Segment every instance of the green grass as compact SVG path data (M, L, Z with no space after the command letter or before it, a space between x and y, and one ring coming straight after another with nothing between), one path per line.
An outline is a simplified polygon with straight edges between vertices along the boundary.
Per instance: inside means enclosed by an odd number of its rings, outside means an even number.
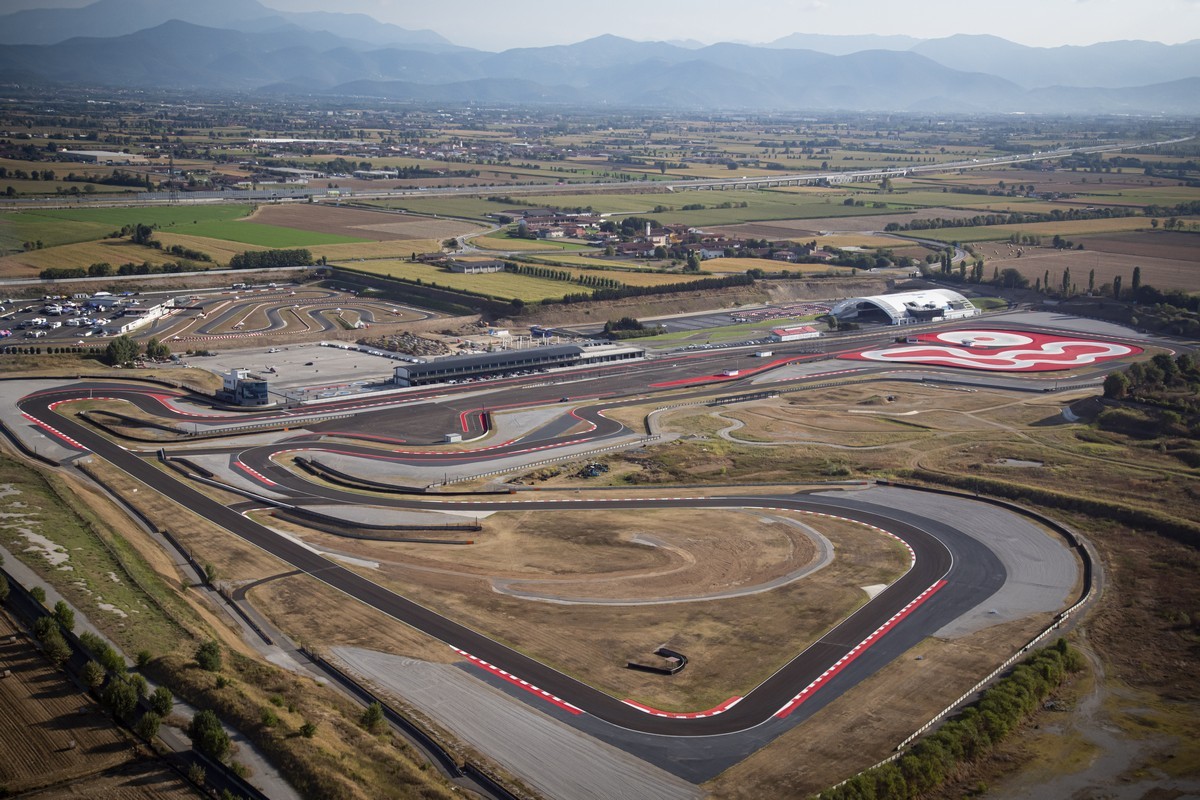
M550 298L559 298L569 293L590 292L591 289L574 283L539 278L502 272L471 275L450 272L435 266L402 260L375 259L370 261L347 263L347 267L358 270L412 280L421 280L426 285L462 290L466 290L504 300L520 299L527 302L534 302Z
M985 311L1000 309L1004 309L1008 307L1008 301L997 297L970 297L970 301L975 307Z
M162 613L132 581L122 565L102 544L99 532L103 527L92 524L90 511L83 509L78 513L67 505L41 474L10 458L0 456L0 487L11 488L14 493L0 499L0 541L109 635L128 653L144 648L160 653L174 651L186 634ZM123 539L106 537L106 541L137 574L137 580L150 588L179 614L187 615L186 608ZM53 566L42 553L31 549L31 542L21 535L22 528L47 538L60 547L69 558ZM128 615L124 618L100 604L116 607Z
M98 240L126 225L139 223L158 226L161 231L276 248L315 246L325 244L359 243L366 240L350 237L261 224L242 220L253 210L249 205L215 205L211 206L191 206L36 210L0 215L0 229L0 242L6 247L19 246L19 242L41 240L46 247Z

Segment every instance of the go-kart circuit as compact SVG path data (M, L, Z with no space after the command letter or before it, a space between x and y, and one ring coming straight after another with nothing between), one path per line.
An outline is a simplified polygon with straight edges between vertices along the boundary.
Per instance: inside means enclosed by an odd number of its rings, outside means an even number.
M1128 344L1042 333L965 329L934 333L924 333L909 337L904 345L844 354L843 359L953 367L1009 372L1030 372L1057 371L1093 365L1143 352L1141 348Z
M545 375L497 380L487 386L427 386L369 399L363 396L251 413L232 413L202 396L129 382L76 381L38 389L18 401L26 422L16 434L66 463L85 454L107 461L145 485L279 560L453 648L467 671L531 707L692 782L705 781L801 723L904 654L914 644L1011 600L1009 616L1038 613L1057 619L1079 601L1080 551L1012 514L964 497L939 501L912 490L878 487L862 493L835 489L797 494L786 490L749 494L732 487L650 493L634 490L586 491L552 498L504 487L453 493L444 479L492 472L515 473L547 458L581 457L598 449L645 446L652 440L613 418L621 408L711 402L746 393L803 393L840 369L828 358L850 358L866 364L852 380L944 381L948 384L1042 392L1046 385L1021 373L1072 369L1073 386L1099 383L1106 362L1144 352L1138 345L1013 324L1012 328L935 329L917 333L904 345L885 346L878 340L823 354L798 345L779 347L769 363L744 372L728 368L744 355L728 352L673 354L636 363L595 367L548 379ZM902 574L806 647L779 655L780 667L745 686L729 686L727 700L714 707L663 711L637 697L603 690L554 666L554 653L529 654L503 643L474 621L442 613L345 566L336 556L248 516L253 508L312 518L317 507L326 525L368 508L378 516L431 512L465 515L519 510L533 514L566 510L658 509L783 511L849 521L904 544L908 558ZM167 433L154 442L132 438L97 415L78 415L73 407L84 400L128 408ZM486 435L497 409L538 410L539 417L478 445L448 448L438 442L447 430ZM209 494L211 487L244 497L232 507Z

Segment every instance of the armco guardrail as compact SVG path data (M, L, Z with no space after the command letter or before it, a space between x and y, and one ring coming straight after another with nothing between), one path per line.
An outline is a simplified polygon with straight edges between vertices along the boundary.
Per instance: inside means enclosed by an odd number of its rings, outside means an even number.
M437 486L465 482L495 475L506 474L516 471L530 469L555 463L583 458L602 453L642 446L653 441L661 439L659 435L651 435L635 441L542 460L533 463L517 465L510 468L463 476L451 479L442 484L429 484L431 489Z

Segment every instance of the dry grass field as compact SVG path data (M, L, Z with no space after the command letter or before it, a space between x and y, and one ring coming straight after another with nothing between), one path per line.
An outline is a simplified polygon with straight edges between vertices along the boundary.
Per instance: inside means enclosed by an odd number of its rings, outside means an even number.
M1144 217L1119 217L1106 219L1070 220L1024 224L1010 224L978 227L946 228L917 232L921 237L946 242L1006 241L1011 235L1038 235L1048 242L1053 236L1076 237L1092 234L1150 230L1150 221Z
M1021 247L1021 257L1016 256L1017 248L1006 243L993 243L976 246L989 268L1015 268L1033 283L1049 269L1052 285L1058 286L1063 269L1070 269L1073 282L1086 292L1089 272L1094 269L1097 289L1120 275L1128 287L1134 266L1141 266L1141 281L1162 290L1179 289L1189 292L1200 291L1200 238L1193 234L1158 231L1137 231L1133 232L1090 236L1076 240L1084 245L1084 250L1059 250L1048 247Z
M773 240L788 239L795 241L810 241L823 231L844 233L851 232L882 231L888 223L905 224L915 219L974 217L979 211L934 207L919 211L857 216L835 216L804 219L786 219L709 227L705 229L711 233Z
M177 258L156 249L135 244L128 240L107 239L28 251L0 258L0 278L36 278L39 271L49 268L86 268L93 263L106 262L116 267L126 262L160 264Z
M832 564L805 579L763 593L697 602L622 606L618 614L608 605L566 605L521 599L494 591L492 576L500 576L559 595L632 595L631 599L644 599L656 589L678 597L675 581L662 582L657 576L682 570L679 585L718 588L759 582L796 568L793 561L778 561L780 552L807 561L809 551L781 539L780 522L762 521L780 512L743 512L735 528L716 519L698 524L695 513L663 512L659 523L657 513L640 512L630 524L627 513L574 515L543 512L521 516L517 522L541 543L514 548L510 543L531 542L527 537L493 533L490 520L479 538L482 555L434 552L427 546L413 556L414 546L352 542L313 532L303 537L313 545L331 547L379 566L347 566L607 691L659 707L680 710L703 710L753 687L816 637L868 599L860 587L889 583L907 567L907 555L896 542L857 525L799 515L795 518L832 539L838 555ZM625 660L642 660L663 643L680 650L692 658L687 670L669 681L624 669ZM656 548L632 543L630 537L643 531L663 543ZM483 559L474 569L467 561Z

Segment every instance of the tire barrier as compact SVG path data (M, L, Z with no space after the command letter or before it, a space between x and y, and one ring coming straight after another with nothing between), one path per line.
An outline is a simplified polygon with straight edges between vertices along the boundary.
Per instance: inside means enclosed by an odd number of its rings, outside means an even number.
M665 659L672 665L667 667L648 665L635 662L627 662L626 669L664 675L673 675L679 672L687 666L688 658L683 654L665 647L659 647L653 653Z
M736 395L714 399L705 403L706 406L717 406L775 398L779 396L778 392L772 391L747 394Z
M442 484L430 484L428 488L432 489L437 486L465 482L491 476L511 473L517 471L525 470L560 462L587 458L592 455L637 447L642 447L651 442L661 439L660 435L650 435L636 441L557 457L521 465L506 469L497 470L451 479Z
M336 536L361 540L406 543L455 545L473 545L475 540L455 540L407 537L399 535L385 535L391 532L399 533L409 531L466 531L479 532L483 527L477 524L448 524L443 526L421 525L406 525L382 526L363 524L348 526L340 519L299 508L289 510L281 509L273 509L270 515L291 523L313 528Z
M386 493L446 496L499 495L515 493L513 489L504 489L473 491L452 491L432 492L430 487L411 487L385 483L351 475L312 459L297 456L294 460L298 467L315 476L336 484L355 489L369 489Z

